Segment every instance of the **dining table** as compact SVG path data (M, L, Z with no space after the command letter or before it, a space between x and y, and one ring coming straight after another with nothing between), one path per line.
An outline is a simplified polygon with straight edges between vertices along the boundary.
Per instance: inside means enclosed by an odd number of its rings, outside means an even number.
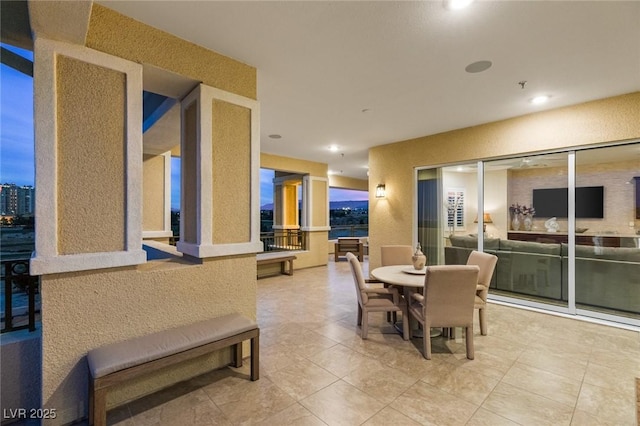
M377 281L396 286L401 286L406 299L411 292L418 292L422 293L424 286L426 271L426 267L421 269L417 269L410 265L394 265L378 267L370 271L370 276ZM432 329L430 333L431 338L441 335L441 330ZM418 337L422 337L422 330L413 330L413 336ZM401 328L401 323L393 325L398 329Z

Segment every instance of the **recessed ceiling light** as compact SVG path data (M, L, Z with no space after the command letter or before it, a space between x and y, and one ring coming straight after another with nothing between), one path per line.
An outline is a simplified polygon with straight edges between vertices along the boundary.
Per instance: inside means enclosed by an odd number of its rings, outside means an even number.
M541 96L537 96L531 99L530 102L535 105L539 105L547 102L550 98L550 96L546 95L539 95Z
M282 137L281 135L277 134L272 134L268 136L269 138L274 139L281 139Z
M339 148L338 147L337 145L331 145L329 148L330 151L333 152L337 152Z
M487 60L481 60L483 61L479 61L469 64L465 69L465 71L469 73L477 73L482 72L488 69L492 66L492 62Z
M449 10L459 10L465 8L471 4L474 0L444 0L444 7Z

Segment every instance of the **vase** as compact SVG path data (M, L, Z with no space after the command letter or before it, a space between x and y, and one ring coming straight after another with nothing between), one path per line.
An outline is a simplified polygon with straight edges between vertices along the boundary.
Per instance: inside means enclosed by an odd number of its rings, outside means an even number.
M518 214L514 214L511 222L512 230L517 231L520 229L520 223L521 225L520 219Z
M416 270L422 270L426 265L426 257L422 251L421 249L421 245L419 242L416 248L416 251L412 257L412 261L413 265Z
M531 215L525 215L524 219L523 220L524 230L527 231L531 231L532 229L533 219Z

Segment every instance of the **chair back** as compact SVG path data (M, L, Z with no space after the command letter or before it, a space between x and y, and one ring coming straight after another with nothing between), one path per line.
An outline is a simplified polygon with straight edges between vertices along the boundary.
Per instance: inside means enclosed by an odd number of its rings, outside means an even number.
M353 253L349 252L345 255L348 261L351 269L357 295L358 300L361 305L368 303L368 297L364 290L366 288L365 281L362 270L361 265L357 257Z
M466 326L473 323L474 306L479 269L477 265L439 265L437 266L428 266L426 270L424 292L423 315L430 318L431 327L439 327Z
M475 265L479 267L480 271L478 277L478 285L481 285L485 287L479 295L485 301L491 281L498 259L497 256L487 253L481 252L474 250L471 253L467 261L467 265Z
M381 266L404 265L412 265L413 247L406 245L385 245L381 247Z

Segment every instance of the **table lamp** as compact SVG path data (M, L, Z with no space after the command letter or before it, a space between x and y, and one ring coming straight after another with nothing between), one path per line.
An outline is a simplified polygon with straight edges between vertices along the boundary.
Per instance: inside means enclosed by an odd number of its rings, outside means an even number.
M490 213L484 213L483 216L483 232L486 233L486 227L488 223L493 223ZM478 220L477 215L473 223L478 223Z

